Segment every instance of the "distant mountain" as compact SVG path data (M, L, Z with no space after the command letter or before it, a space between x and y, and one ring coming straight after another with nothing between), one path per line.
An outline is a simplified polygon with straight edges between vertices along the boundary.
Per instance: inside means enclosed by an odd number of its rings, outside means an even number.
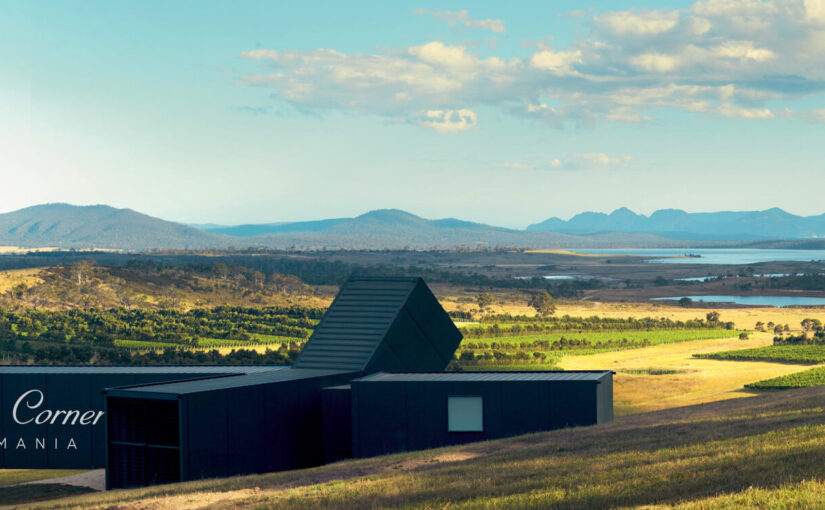
M173 249L223 247L230 245L232 239L205 232L195 228L159 219L127 209L117 209L106 205L80 206L58 203L35 206L0 215L0 246L117 249L143 251L154 249Z
M778 208L774 208L762 211L740 212L692 213L674 209L659 210L648 216L640 215L626 208L620 208L609 214L590 212L581 213L566 221L554 217L539 223L528 226L527 231L548 231L578 235L601 232L645 233L672 239L704 241L726 240L731 241L753 241L771 239L807 239L825 236L825 215L804 217L791 214Z
M45 204L0 215L0 246L117 249L132 251L167 249L245 248L250 247L285 249L450 249L459 247L586 248L681 247L696 246L697 242L735 241L752 243L782 240L786 242L815 240L814 236L825 236L825 215L805 218L792 215L779 209L753 212L688 213L678 210L659 210L648 217L623 208L608 214L589 212L579 214L567 221L552 218L522 231L451 218L430 220L396 209L374 210L353 218L337 218L312 221L254 224L234 226L210 224L197 228L156 218L128 209L117 209L106 205L76 206L65 204Z

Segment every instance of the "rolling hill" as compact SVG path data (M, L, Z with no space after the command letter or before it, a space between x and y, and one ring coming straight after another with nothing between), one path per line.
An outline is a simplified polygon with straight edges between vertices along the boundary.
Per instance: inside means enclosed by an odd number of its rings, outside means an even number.
M117 209L106 205L78 206L58 203L39 205L0 215L0 246L16 246L28 248L49 247L87 249L115 249L131 251L144 251L153 249L226 247L230 244L231 239L180 224L159 219L128 209Z
M751 247L762 247L767 240L818 245L825 239L825 216L799 217L776 208L754 212L689 213L677 210L660 210L649 216L639 215L624 207L609 214L584 212L567 221L552 218L522 230L505 228L453 218L427 219L396 209L374 210L353 218L336 218L311 221L253 224L230 226L214 224L189 226L156 218L128 209L117 209L106 205L80 206L65 204L44 204L0 215L0 246L17 246L26 248L115 249L129 251L146 251L156 249L199 249L237 247L285 249L448 249L459 247L510 247L554 249L597 248L685 247L703 243L727 242L752 243Z
M127 209L117 209L106 205L76 206L65 204L48 204L35 206L0 215L0 246L18 246L28 248L49 247L83 249L117 249L129 251L145 251L155 249L196 249L238 247L257 247L281 249L403 249L454 248L460 246L501 246L535 248L573 248L627 246L651 246L673 245L672 241L648 234L602 233L579 235L539 231L531 232L498 227L451 218L434 220L425 219L400 210L376 210L356 217L303 222L232 226L207 225L197 228L159 219Z

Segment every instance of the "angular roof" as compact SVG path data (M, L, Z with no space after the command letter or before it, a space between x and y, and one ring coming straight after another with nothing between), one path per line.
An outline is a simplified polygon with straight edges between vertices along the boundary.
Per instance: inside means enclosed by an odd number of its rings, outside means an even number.
M429 373L378 373L354 380L353 383L372 382L496 382L519 381L573 381L577 382L588 381L597 382L608 375L612 375L611 371L599 370L595 371L529 371L521 372L511 371L489 372L439 372Z
M246 374L210 377L121 387L112 388L105 391L111 396L137 398L163 395L174 396L266 384L346 374L348 372L333 370L324 370L298 369L287 367L278 367L278 369Z
M382 371L440 371L446 368L461 340L462 336L430 290L421 278L360 278L351 279L343 285L335 299L294 364L296 368L347 370L371 373Z
M285 368L284 366L264 365L170 365L135 366L80 365L76 366L68 365L64 366L48 365L2 365L0 369L0 375L15 374L59 375L64 374L89 374L93 375L106 374L163 374L202 375L206 377L216 375L236 375L271 371Z

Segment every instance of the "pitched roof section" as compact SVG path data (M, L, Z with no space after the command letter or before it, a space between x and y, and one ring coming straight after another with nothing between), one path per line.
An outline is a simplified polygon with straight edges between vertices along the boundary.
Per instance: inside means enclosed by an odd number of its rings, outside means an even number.
M301 353L294 366L298 368L349 370L371 373L382 371L440 371L446 368L461 340L461 335L435 297L421 278L352 278L344 285Z

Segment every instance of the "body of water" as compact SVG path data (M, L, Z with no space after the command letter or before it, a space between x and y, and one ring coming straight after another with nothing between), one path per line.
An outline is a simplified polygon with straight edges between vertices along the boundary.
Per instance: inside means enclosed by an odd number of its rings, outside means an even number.
M825 297L787 296L744 296L722 295L707 295L703 296L682 296L659 298L653 298L653 300L678 300L687 297L695 302L716 303L733 303L747 305L784 307L787 306L815 306L820 305L825 306Z
M666 249L589 249L575 250L583 253L613 255L635 255L647 257L651 257L647 262L654 263L697 264L742 265L774 261L792 261L809 262L815 260L825 260L825 250L754 249L698 248L670 248ZM698 256L684 257L689 254Z
M676 278L675 281L687 281L706 282L710 280L718 278L715 276L702 276L700 277L699 277Z

